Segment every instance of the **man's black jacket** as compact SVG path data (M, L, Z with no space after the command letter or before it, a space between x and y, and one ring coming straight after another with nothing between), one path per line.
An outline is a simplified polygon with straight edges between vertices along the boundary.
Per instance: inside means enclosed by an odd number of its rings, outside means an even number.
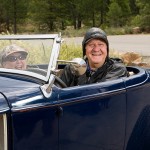
M69 65L67 65L64 69L60 78L65 82L68 87L72 86L81 85L89 84L93 83L102 82L109 80L117 79L118 78L128 76L128 73L126 67L120 59L116 59L108 58L104 65L102 67L98 68L96 72L94 72L92 71L87 69L86 73L78 77L73 74L71 70L71 66Z

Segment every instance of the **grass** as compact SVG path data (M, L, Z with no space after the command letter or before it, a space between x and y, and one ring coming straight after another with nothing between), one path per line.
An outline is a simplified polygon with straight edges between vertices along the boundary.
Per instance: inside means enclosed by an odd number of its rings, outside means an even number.
M78 45L72 44L68 45L66 44L62 44L60 52L59 59L64 60L72 60L73 58L77 58L78 57L82 58L82 47Z
M133 29L134 28L130 27L124 26L126 27L121 27L115 28L111 27L107 28L109 27L99 27L102 29L108 34L106 35L122 35L129 34L133 34ZM73 29L73 27L68 27L64 30L62 30L60 31L63 37L83 37L86 32L89 28L92 28L90 27L84 27L80 29Z

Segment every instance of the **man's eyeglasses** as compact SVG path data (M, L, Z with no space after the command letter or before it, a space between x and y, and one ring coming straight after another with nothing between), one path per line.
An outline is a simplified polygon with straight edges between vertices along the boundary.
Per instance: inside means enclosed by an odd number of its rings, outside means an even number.
M27 57L27 55L23 54L25 55L13 56L8 56L3 60L5 61L16 62L14 61L21 60L25 60Z

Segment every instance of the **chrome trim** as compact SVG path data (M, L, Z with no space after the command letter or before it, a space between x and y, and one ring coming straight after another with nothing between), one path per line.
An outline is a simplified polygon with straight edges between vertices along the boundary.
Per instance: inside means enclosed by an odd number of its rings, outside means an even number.
M7 150L8 149L7 145L8 143L7 140L8 142L7 131L7 117L5 113L3 118L4 126L4 150Z
M59 35L57 34L36 34L34 35L0 35L0 40L26 40L31 39L29 40L34 39L53 39L57 37Z
M52 87L55 80L55 75L51 74L49 81L49 83L48 84L44 84L44 85L40 87L43 94L46 98L49 98L51 95L52 91Z
M13 74L20 75L25 75L31 77L32 77L43 80L43 81L47 81L46 80L44 76L33 72L22 70L8 69L4 68L0 68L0 74L3 73Z
M1 130L3 134L4 135L0 135L2 139L0 139L2 141L0 143L3 145L0 145L0 148L3 148L3 150L8 150L8 146L7 143L8 145L7 131L7 118L6 114L0 114L1 118L2 116L1 121L1 125L0 123L1 127L0 125L1 129Z
M57 38L54 39L54 43L53 44L51 56L49 62L47 74L46 78L48 82L49 77L50 79L51 72L55 72L55 70L57 65L57 61L59 54L60 48L60 44L61 43L57 42L58 41L56 40L61 41L61 36L60 38L57 34Z

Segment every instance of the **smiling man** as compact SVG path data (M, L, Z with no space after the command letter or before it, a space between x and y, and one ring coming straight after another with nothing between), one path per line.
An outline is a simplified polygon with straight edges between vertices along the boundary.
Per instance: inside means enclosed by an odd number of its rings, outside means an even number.
M12 69L26 70L27 64L26 65L26 60L28 53L26 50L21 47L20 47L15 44L11 44L13 45L6 46L3 50L1 54L1 64L3 68Z
M87 64L87 68L86 73L78 77L76 76L72 73L70 65L67 65L63 71L62 76L61 74L61 79L65 82L67 86L71 86L88 84L106 81L115 79L129 75L128 74L125 66L120 59L115 59L109 58L109 44L106 33L102 30L99 28L93 27L88 30L85 35L82 44L83 56Z

